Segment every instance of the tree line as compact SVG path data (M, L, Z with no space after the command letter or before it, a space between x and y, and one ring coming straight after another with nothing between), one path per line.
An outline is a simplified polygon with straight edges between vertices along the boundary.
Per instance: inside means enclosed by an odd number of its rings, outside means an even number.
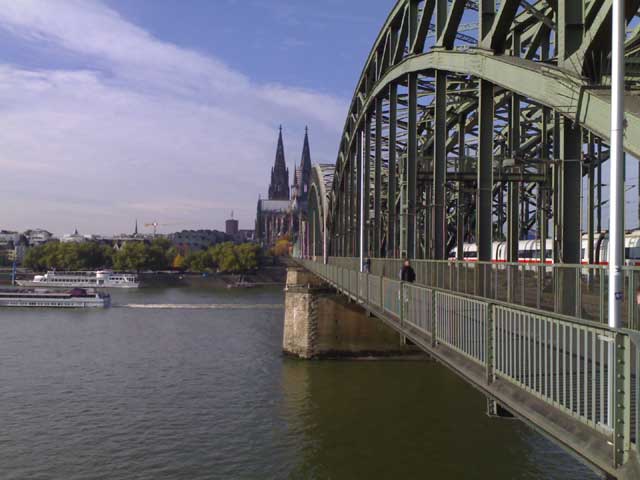
M230 242L225 242L211 247L204 251L190 253L183 260L182 268L189 271L202 273L219 271L220 272L240 272L249 271L257 268L261 259L261 249L257 244L247 243L237 245Z
M261 251L258 245L248 243L237 245L230 242L216 245L204 251L188 253L185 257L168 239L158 238L150 242L128 242L118 249L96 242L74 243L49 243L29 249L26 254L23 265L36 271L55 270L93 270L105 268L112 268L119 271L172 270L199 272L241 272L257 268L261 257Z

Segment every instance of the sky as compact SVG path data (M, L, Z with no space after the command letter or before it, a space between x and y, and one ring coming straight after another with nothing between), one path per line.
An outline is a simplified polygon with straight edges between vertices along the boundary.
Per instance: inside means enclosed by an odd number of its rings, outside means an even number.
M270 169L274 162L278 125L283 124L286 158L291 172L300 159L305 125L309 127L313 163L334 163L349 101L369 50L395 1L385 0L137 0L0 0L0 172L0 229L22 230L39 227L61 235L77 229L82 233L109 234L132 231L134 223L161 223L160 232L197 228L222 228L232 210L243 228L253 228L257 198L267 193Z

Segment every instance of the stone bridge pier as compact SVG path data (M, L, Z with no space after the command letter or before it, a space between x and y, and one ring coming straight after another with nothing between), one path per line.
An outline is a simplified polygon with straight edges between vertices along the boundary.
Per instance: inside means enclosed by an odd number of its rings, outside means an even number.
M283 342L283 350L285 354L304 359L355 357L385 357L415 355L424 355L415 346L407 345L402 336L380 320L369 315L365 309L350 301L314 274L300 267L288 268L285 295L285 312Z

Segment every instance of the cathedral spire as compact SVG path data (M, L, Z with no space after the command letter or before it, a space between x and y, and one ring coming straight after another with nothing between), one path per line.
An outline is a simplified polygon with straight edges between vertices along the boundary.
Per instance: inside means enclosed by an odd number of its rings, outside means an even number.
M306 171L311 172L311 160L309 143L308 134L308 127L305 127L305 133L301 163L301 168L303 172Z
M300 175L298 179L298 194L302 201L307 200L307 198L311 180L311 159L308 135L308 127L305 127L305 132L303 148L300 166Z
M289 200L290 195L289 190L289 172L286 165L283 142L282 130L282 126L280 125L275 161L274 166L271 171L271 183L269 189L269 200Z
M279 131L277 149L275 161L275 167L276 171L279 167L284 167L286 170L286 165L285 158L283 142L282 130L282 126L280 124Z

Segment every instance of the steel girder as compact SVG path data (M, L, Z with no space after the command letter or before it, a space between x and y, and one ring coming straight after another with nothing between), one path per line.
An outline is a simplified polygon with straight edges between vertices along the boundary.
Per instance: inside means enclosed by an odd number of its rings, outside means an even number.
M479 243L480 258L491 258L491 241L508 238L510 259L518 255L517 240L529 237L554 238L553 255L558 261L573 262L580 259L580 233L584 229L580 193L584 184L587 208L597 210L586 217L591 240L602 227L602 163L608 159L609 105L607 58L610 46L607 40L611 1L504 0L496 10L494 0L399 0L393 8L371 50L356 89L345 124L326 214L332 255L359 255L359 231L365 231L365 256L445 258L453 246L467 240ZM640 157L640 100L637 95L640 54L640 29L631 30L627 43L628 77L626 151ZM630 21L637 13L639 0L626 0ZM361 218L361 198L365 202Z

